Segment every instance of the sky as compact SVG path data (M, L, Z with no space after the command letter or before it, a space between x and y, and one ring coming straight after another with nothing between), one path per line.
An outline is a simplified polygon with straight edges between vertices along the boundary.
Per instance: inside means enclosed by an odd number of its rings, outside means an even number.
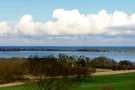
M0 5L0 46L135 46L135 10L134 8L135 0L11 0L1 0Z

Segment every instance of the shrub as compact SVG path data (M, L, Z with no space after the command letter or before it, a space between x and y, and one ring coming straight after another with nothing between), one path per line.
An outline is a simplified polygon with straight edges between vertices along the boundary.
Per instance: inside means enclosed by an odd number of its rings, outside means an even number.
M104 56L100 56L100 57L95 58L91 60L90 65L91 66L95 68L99 68L110 69L114 69L114 66L117 65L117 62L114 60L108 58Z
M23 79L23 75L24 69L23 71L22 63L21 62L23 61L18 61L14 59L10 58L12 59L8 59L0 60L0 83L5 83L12 82L18 80L22 80Z

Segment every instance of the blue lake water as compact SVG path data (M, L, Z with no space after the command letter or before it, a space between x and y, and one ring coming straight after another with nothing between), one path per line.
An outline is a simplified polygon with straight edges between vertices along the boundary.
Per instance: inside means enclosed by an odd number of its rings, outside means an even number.
M52 55L56 56L61 53L63 53L67 55L71 55L82 56L80 55L86 56L92 58L98 57L101 56L105 56L107 57L118 61L123 60L130 60L135 62L135 53L122 53L106 52L56 52L52 51L51 53L51 51L43 52L33 52L35 51L31 52L29 51L27 52L0 52L0 58L5 57L3 58L18 57L27 57L31 55L35 55L42 56ZM130 49L135 50L135 46L0 46L0 48L12 49L14 48L19 49L17 48L22 49L41 49L39 50L46 49L54 49L67 50L71 50L86 49L86 48L103 50L126 50Z
M112 59L117 60L115 61L126 60L135 61L135 53L121 53L107 52L59 52L61 51L57 52L51 51L41 52L43 51L39 52L41 51L36 52L32 51L33 52L28 51L26 52L0 52L0 57L8 58L13 57L29 57L30 55L34 55L43 56L52 55L56 56L61 53L63 53L67 55L71 55L82 56L80 55L86 56L92 58L98 57L101 56L105 56Z

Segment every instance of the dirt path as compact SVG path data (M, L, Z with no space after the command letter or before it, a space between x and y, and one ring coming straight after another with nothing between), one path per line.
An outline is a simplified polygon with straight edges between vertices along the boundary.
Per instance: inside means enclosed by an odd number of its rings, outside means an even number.
M19 85L25 84L22 82L15 82L13 83L1 84L0 85L0 89L2 87L6 87Z
M110 75L117 74L130 73L135 72L135 70L126 70L114 71L110 70L98 69L97 72L92 74L92 76L105 75ZM25 84L22 82L14 82L14 83L0 84L0 89L2 87L6 87L20 85Z
M107 70L109 71L105 71L97 72L92 74L93 76L104 75L108 75L119 74L130 73L135 72L135 70L123 70L117 71L113 71L109 70L111 71Z

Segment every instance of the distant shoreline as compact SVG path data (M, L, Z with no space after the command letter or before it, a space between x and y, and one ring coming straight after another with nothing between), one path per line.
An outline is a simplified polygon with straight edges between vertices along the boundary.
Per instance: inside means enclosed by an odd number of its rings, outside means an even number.
M35 49L22 49L24 50L18 49L19 50L11 49L0 49L0 52L112 52L116 53L114 52L119 53L135 53L135 50L105 50L91 49L86 49L72 50L60 50L52 49L48 49L44 50L46 49L41 50Z
M109 52L116 53L114 52L119 53L135 53L135 46L0 46L0 52Z

